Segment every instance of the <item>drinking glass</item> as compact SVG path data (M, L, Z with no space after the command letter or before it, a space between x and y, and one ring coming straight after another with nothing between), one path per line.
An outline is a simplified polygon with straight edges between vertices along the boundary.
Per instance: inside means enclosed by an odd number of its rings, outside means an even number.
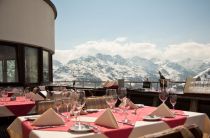
M2 90L4 89L0 88L0 105L4 104L2 103L3 101L2 94Z
M106 99L105 97L106 101L106 102L111 109L114 109L115 105L117 101L118 96L117 95L116 89L107 89L106 92Z
M24 97L25 99L25 93L23 89L21 88L19 88L19 95L17 99L19 100L17 101L24 102L25 101Z
M6 102L7 100L8 95L8 91L6 90L2 90L2 94L3 102Z
M78 112L76 107L77 105L77 101L78 97L77 99L78 96L76 91L75 90L71 90L70 98L71 100L70 108L71 106L70 113L71 114L73 114L75 118L76 122L75 126L76 124L77 126L77 120Z
M85 92L84 90L77 90L76 93L76 101L74 103L75 111L74 109L74 114L78 116L76 118L78 117L79 118L75 125L73 126L76 127L77 130L82 130L86 128L86 126L81 124L80 119L80 113L82 109L85 105L86 101Z
M60 113L60 111L59 111L62 105L62 99L55 99L54 105L56 109L56 111L59 115Z
M175 107L177 100L177 95L176 94L172 94L171 96L170 94L170 102L173 108L174 114L175 112Z
M125 88L119 88L118 91L117 95L118 93L118 98L122 103L123 97L124 99L127 95L127 89Z
M26 87L24 90L25 97L26 101L30 101L32 98L30 94L30 87Z
M124 115L124 119L121 121L124 123L129 123L130 121L127 116L128 115L127 111L129 107L129 99L125 96L127 96L127 89L125 88L119 88L118 91L118 98L121 102L120 106L119 106L122 110Z
M161 103L165 103L165 102L168 98L168 93L165 91L161 91L159 94L159 99L163 102Z
M69 110L71 102L71 101L70 97L65 97L62 99L64 106L65 104L67 114L66 117L68 120L69 118Z

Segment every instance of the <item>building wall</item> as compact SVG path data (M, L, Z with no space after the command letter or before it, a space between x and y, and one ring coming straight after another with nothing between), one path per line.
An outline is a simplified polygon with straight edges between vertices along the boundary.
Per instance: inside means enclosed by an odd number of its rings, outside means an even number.
M45 49L49 50L53 53L55 48L54 35L55 17L56 17L55 13L52 8L46 1L42 0L0 0L0 41L5 41L21 43L33 46L41 47Z

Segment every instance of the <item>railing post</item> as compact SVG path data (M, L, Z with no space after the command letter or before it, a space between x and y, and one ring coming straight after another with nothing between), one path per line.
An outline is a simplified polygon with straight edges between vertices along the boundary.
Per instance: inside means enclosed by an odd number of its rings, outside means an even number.
M83 78L83 82L82 87L83 89L84 87L85 83L84 85L85 82Z

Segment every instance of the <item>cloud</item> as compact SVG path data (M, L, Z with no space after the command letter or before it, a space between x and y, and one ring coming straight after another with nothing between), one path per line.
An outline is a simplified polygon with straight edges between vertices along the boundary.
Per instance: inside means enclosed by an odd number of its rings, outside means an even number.
M210 59L210 54L208 53L210 50L210 44L203 44L192 42L177 44L173 44L168 46L163 49L152 43L143 43L129 42L127 38L125 37L122 37L118 38L114 39L116 40L109 41L105 40L91 41L86 42L76 46L72 49L68 50L56 50L55 52L54 59L56 59L64 63L68 62L71 59L80 58L78 57L85 56L89 56L89 55L93 56L98 53L113 55L120 55L124 57L129 58L135 56L143 57L148 59L155 58L170 59L168 60L177 61L182 60L187 58L198 59Z
M164 58L169 59L173 61L180 61L184 59L190 58L196 60L201 60L210 59L210 53L209 55L210 48L210 44L204 44L193 42L187 42L189 43L185 43L169 45L164 52Z
M119 37L114 40L117 42L125 42L127 39L127 37Z

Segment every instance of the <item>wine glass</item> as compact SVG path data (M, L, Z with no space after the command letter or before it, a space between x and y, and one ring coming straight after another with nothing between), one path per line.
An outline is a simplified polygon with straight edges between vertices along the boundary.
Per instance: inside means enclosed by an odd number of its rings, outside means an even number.
M56 107L56 111L59 115L60 113L60 111L59 111L62 105L62 99L58 99L56 98L54 103L55 109Z
M25 96L25 93L23 89L24 88L19 88L19 92L18 101L23 102L24 102L25 98L24 100Z
M5 94L5 89L4 88L0 88L0 98L1 102L0 100L1 103L0 104L2 104L3 105L5 101L4 92Z
M118 98L122 103L123 99L124 98L127 96L127 89L125 88L119 88L118 91L117 95L118 93Z
M86 101L85 92L84 90L77 90L76 93L76 102L75 100L74 105L75 111L74 109L74 114L78 116L79 119L74 126L77 130L81 130L86 129L86 126L81 124L80 120L79 116L80 118L80 113L82 109L85 105Z
M24 90L25 96L26 101L30 101L32 97L31 98L30 91L30 87L26 87Z
M118 91L118 98L121 102L122 103L118 106L122 109L124 115L124 119L121 121L124 123L129 123L130 121L127 116L128 115L127 111L129 107L129 99L125 96L127 96L127 89L125 88L119 88Z
M177 100L177 95L176 94L172 94L171 96L170 94L170 102L173 108L174 114L175 112L175 107Z
M0 105L4 104L2 103L3 101L2 94L3 88L0 88Z
M71 100L70 96L68 97L64 97L62 100L62 101L66 108L66 112L67 112L66 118L69 119L69 110L71 102Z
M159 94L159 99L163 102L161 103L165 103L165 102L168 98L168 93L165 91L161 91Z
M7 101L8 93L7 89L3 89L5 90L2 90L2 94L3 102L6 102Z
M107 89L106 92L106 99L105 97L106 101L106 102L111 109L114 109L115 105L117 101L118 96L117 95L116 89Z

